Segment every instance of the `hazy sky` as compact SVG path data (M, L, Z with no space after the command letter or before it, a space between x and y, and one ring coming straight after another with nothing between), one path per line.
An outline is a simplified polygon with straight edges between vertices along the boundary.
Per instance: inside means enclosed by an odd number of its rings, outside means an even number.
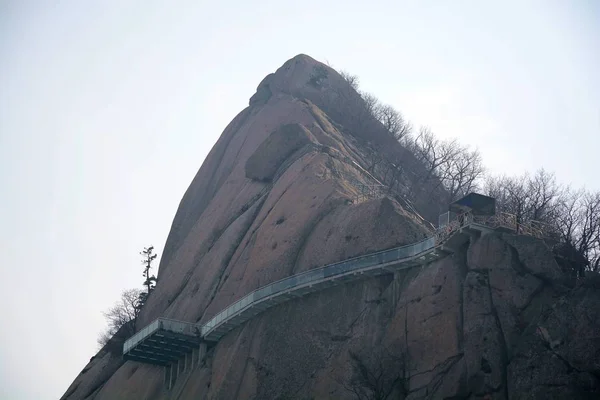
M96 350L96 338L105 325L101 312L112 305L122 290L142 283L138 252L151 243L161 252L176 209L187 186L227 123L245 106L263 77L300 52L360 76L361 87L398 108L417 125L428 124L439 136L460 138L463 143L479 147L490 170L512 174L544 167L556 173L560 181L599 190L598 161L600 141L600 1L542 1L296 1L56 1L0 0L0 244L2 252L0 284L0 399L58 399Z

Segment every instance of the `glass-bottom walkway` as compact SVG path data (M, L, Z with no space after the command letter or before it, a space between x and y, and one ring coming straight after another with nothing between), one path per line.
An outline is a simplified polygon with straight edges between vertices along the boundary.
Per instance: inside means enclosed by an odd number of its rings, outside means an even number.
M123 355L126 360L132 360L152 364L161 365L165 366L177 361L196 350L201 342L200 332L196 324L162 318L159 318L137 333L125 342L123 350Z

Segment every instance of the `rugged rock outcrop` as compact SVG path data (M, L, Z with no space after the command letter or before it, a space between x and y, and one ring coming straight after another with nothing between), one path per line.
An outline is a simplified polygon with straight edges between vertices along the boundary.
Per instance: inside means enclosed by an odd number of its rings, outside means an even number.
M246 177L251 179L270 182L273 178L280 167L295 152L306 146L317 141L308 130L301 125L297 124L287 124L279 128L270 135L256 150L249 158L245 165Z
M274 307L229 333L209 351L202 365L180 377L170 392L163 387L162 367L122 361L119 352L107 346L92 359L66 392L62 399L352 399L350 354L367 355L390 353L396 361L384 370L402 383L393 393L395 398L420 399L591 399L600 394L600 292L595 284L565 287L561 271L544 244L531 238L504 234L488 234L470 242L454 254L427 266L335 287ZM420 219L389 197L357 202L355 183L368 179L362 168L366 133L348 135L348 118L340 117L343 107L331 99L344 90L348 102L358 101L337 72L305 55L298 55L263 80L247 108L230 123L210 153L182 199L161 259L158 284L137 322L140 328L160 316L195 322L207 321L224 307L262 285L305 270L361 254L421 240L430 233ZM397 142L381 139L399 157L409 157ZM363 357L365 368L376 368L377 357Z

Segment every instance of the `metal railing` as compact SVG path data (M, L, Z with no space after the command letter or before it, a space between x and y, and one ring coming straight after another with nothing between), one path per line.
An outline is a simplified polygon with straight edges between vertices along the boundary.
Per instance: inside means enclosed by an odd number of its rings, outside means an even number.
M505 228L516 231L517 223L516 217L512 214L501 212L490 216L477 216L471 215L472 221L477 224L484 225L493 229L501 228Z
M133 348L139 344L142 340L150 335L159 329L161 319L159 318L148 325L128 339L125 342L123 346L123 353L126 353Z
M306 271L277 281L255 290L226 308L202 326L201 331L203 337L223 322L232 318L251 306L282 292L287 292L291 289L317 283L323 280L355 272L379 265L414 257L432 249L436 246L435 236L422 241L409 245L368 254Z
M354 196L354 202L359 203L367 200L385 197L385 191L386 187L381 184L370 184L361 182L354 178L346 175L346 181L357 190Z
M507 213L499 213L489 216L478 216L468 212L457 214L450 212L448 212L441 215L439 219L439 226L435 233L436 241L439 245L440 244L447 240L462 227L473 224L482 225L492 229L506 228L507 230L517 231L517 226L516 218L514 215Z
M150 336L157 331L161 330L168 331L173 333L182 334L189 336L199 335L200 331L197 324L160 317L128 339L125 342L123 346L123 353L126 353L137 345L146 338Z
M513 231L518 234L530 236L542 239L558 238L560 236L556 228L549 224L535 220L530 220L522 223L518 222L516 215L504 212L499 212L490 216L476 216L469 212L461 214L455 214L448 212L440 216L440 230L444 229L452 233L461 226L473 223L484 225L493 229L504 228ZM447 236L448 232L441 234Z
M220 325L267 298L271 298L279 293L288 292L292 289L310 284L314 284L329 278L367 269L388 263L397 261L401 262L428 252L441 245L451 237L463 227L474 223L494 229L503 227L512 230L516 230L517 225L515 216L507 213L501 213L491 216L474 216L471 212L457 214L455 218L451 219L443 226L436 230L432 236L422 241L413 244L360 256L318 268L309 270L277 281L255 290L226 308L202 326L200 333L204 336Z
M482 225L492 229L505 228L520 233L542 238L548 231L547 225L533 221L527 224L518 224L515 216L507 213L500 213L490 216L476 216L468 212L461 214L449 214L447 219L440 218L440 227L428 238L419 242L387 250L380 251L356 257L299 273L268 284L253 291L224 309L203 325L194 324L162 318L156 320L126 341L124 345L124 353L134 347L145 338L160 329L187 334L199 334L204 338L220 326L243 313L250 308L284 293L288 293L335 278L374 269L378 267L398 263L404 263L412 259L420 259L440 246L464 227L473 224ZM425 258L431 262L433 258Z
M517 231L519 233L535 237L541 239L549 239L560 240L560 233L556 227L546 223L539 221L531 220L523 224L519 224Z

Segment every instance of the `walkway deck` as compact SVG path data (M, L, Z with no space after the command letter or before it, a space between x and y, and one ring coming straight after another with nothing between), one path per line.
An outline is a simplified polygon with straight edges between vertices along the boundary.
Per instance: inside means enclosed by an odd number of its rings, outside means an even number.
M125 342L123 352L126 359L156 364L165 365L192 351L201 342L216 342L228 332L260 313L283 302L350 281L392 272L427 264L453 252L472 237L482 233L496 230L507 231L515 231L513 222L500 216L484 219L465 215L461 226L458 221L453 221L437 231L434 236L413 244L368 254L303 272L261 287L224 309L203 325L170 320L160 318Z
M200 343L199 328L196 324L162 318L159 318L150 324L127 340L124 344L123 355L126 360L130 360L159 365L167 365L178 360L196 349Z
M431 237L423 241L410 245L369 254L300 273L277 281L255 290L222 311L201 327L202 338L207 341L217 341L230 330L236 327L258 314L274 306L295 298L349 281L392 272L399 269L408 268L434 261L448 253L437 248L435 238Z

